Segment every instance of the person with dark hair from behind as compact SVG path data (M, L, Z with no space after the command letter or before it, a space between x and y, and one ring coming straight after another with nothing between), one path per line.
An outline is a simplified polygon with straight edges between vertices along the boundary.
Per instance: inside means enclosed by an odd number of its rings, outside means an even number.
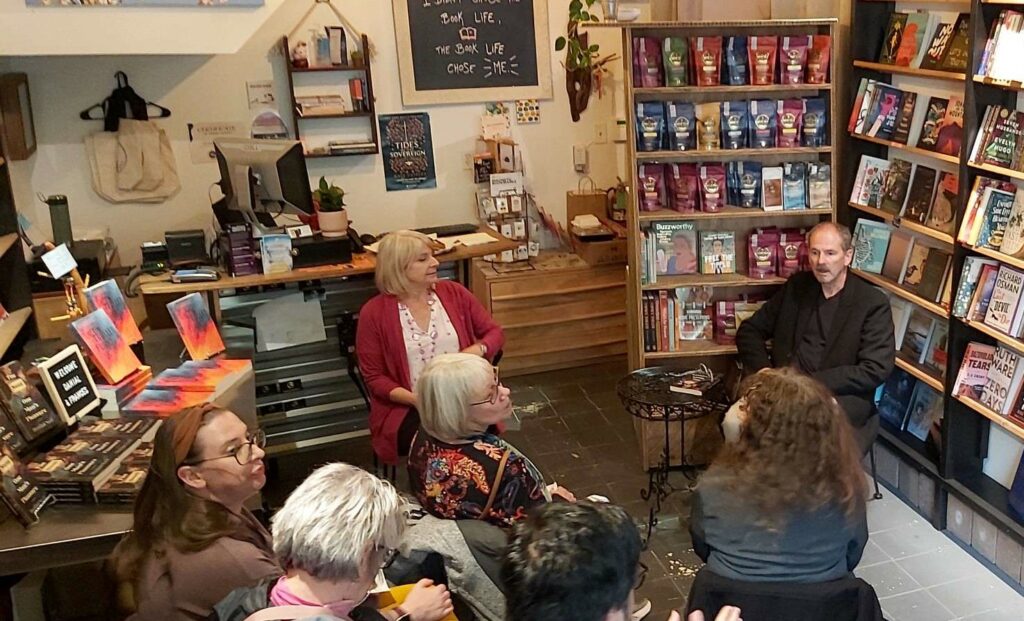
M508 621L629 621L633 607L633 590L641 585L646 571L639 560L642 544L636 524L623 508L614 505L583 501L575 503L550 503L539 506L514 526L502 568L502 578L505 585ZM740 621L738 608L726 607L716 616L716 621ZM690 616L689 621L705 621L700 612ZM669 621L679 621L679 613L672 612Z
M690 527L694 550L714 574L737 581L820 583L849 577L861 557L868 538L865 503L866 484L854 436L836 401L823 385L794 369L767 369L747 378L741 386L738 438L726 444L702 477L692 500Z

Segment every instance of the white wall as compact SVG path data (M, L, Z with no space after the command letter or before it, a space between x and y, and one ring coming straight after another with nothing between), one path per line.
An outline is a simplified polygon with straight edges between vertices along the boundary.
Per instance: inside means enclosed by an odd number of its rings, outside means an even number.
M279 1L283 4L237 53L213 56L25 56L2 59L6 69L28 73L40 150L29 160L11 165L18 207L47 235L50 230L46 208L35 197L37 192L68 194L74 228L80 230L109 226L127 262L137 261L139 243L160 238L165 230L210 226L211 216L207 191L219 177L215 164L193 165L189 156L186 123L200 121L250 121L245 81L274 78L279 102L287 95L283 59L277 52L280 36L293 28L311 0L269 0L268 7ZM418 110L430 112L438 188L386 193L380 155L309 160L310 179L324 175L346 189L351 219L359 231L374 232L471 220L474 216L472 174L464 169L465 155L473 151L484 104L473 104L406 108L402 106L391 3L384 0L334 0L354 26L364 31L376 47L373 69L378 114ZM138 93L173 110L173 117L159 122L172 139L183 190L169 201L158 205L108 204L92 192L82 139L100 125L78 119L79 111L105 98L113 87L113 73L124 69ZM529 186L544 208L563 219L565 191L576 187L578 176L572 169L572 145L593 142L596 122L607 125L615 112L610 89L602 100L595 96L579 124L571 123L559 55L552 52L553 100L541 102L541 121L538 125L513 126L513 135L521 141ZM591 175L600 187L614 184L623 147L610 142L590 147ZM550 41L564 30L569 0L549 0ZM590 35L608 51L620 51L620 32L612 29ZM53 34L39 28L33 36L46 38ZM621 61L614 62L612 69L621 74Z

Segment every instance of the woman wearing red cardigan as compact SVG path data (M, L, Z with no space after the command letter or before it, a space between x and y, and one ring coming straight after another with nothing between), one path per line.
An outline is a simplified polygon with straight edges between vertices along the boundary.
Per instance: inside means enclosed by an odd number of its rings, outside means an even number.
M427 363L439 354L462 352L492 359L504 344L504 333L476 298L459 283L437 279L438 261L434 258L430 238L418 232L402 230L387 234L380 243L377 255L376 282L380 294L366 302L359 312L356 341L360 369L370 394L370 429L374 454L384 464L396 464L399 456L406 455L419 421L413 389L417 378Z

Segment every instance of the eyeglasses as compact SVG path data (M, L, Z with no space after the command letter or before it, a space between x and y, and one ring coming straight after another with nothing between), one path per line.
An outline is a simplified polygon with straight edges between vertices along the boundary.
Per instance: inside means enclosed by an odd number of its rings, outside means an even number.
M484 400L470 403L470 406L482 405L486 403L494 404L497 402L499 395L499 390L502 385L500 379L498 366L493 366L493 371L494 383L490 394L488 398Z
M638 562L639 567L638 567L635 580L634 590L641 588L645 580L647 574L649 570L648 566L642 562Z
M209 461L233 457L238 464L243 466L249 464L253 458L253 447L265 448L266 442L266 433L261 429L246 435L246 442L226 454L209 458L184 462L183 465L195 465Z
M383 551L383 555L380 566L380 569L388 569L393 563L398 554L398 550L395 548L375 548L379 551Z

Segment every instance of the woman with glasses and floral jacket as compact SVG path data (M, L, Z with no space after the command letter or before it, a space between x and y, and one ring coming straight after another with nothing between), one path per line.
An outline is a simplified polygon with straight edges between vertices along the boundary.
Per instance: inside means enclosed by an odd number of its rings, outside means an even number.
M413 440L408 462L411 486L419 502L429 512L438 518L481 520L506 528L523 518L531 507L550 501L553 495L569 501L576 501L572 494L557 484L546 485L537 467L513 446L492 432L494 428L512 415L510 390L501 384L497 368L478 356L460 353L439 355L428 364L421 375L415 389L421 418L421 429Z
M262 431L250 432L243 421L230 411L209 403L184 410L167 419L156 435L153 456L147 476L135 504L133 528L115 550L115 567L121 583L132 586L136 613L129 619L151 621L207 618L216 603L234 589L283 572L273 554L270 535L243 504L263 488L266 478L263 462L265 437Z

